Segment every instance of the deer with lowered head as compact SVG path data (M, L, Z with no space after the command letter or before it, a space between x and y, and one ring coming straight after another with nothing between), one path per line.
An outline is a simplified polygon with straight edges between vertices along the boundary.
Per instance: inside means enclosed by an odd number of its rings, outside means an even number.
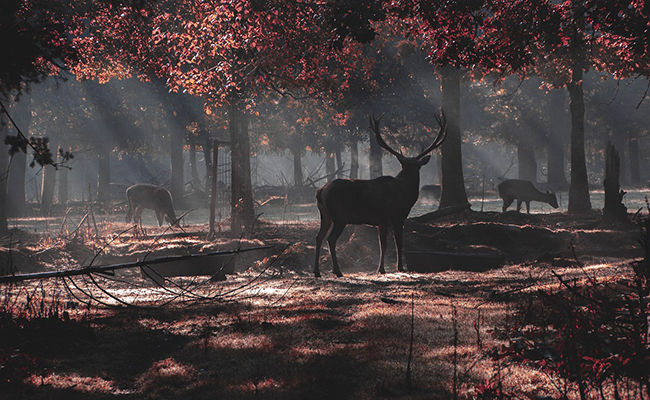
M498 188L499 195L503 200L502 212L505 212L515 199L517 202L516 208L519 213L523 201L526 204L527 214L530 214L530 202L535 201L547 203L554 208L558 208L559 207L555 193L548 192L544 193L536 189L532 182L527 180L510 179L502 182L497 186Z
M380 246L380 260L378 272L385 273L384 262L387 243L386 239L388 227L393 228L397 251L397 271L403 271L402 256L403 223L419 196L419 169L430 161L429 153L442 144L446 134L446 120L443 112L441 117L436 116L440 129L432 144L415 157L407 157L389 147L380 134L379 123L383 115L377 119L369 116L370 128L374 133L379 145L397 158L401 165L401 170L395 177L383 176L370 180L336 179L319 188L316 193L317 204L321 218L321 226L316 238L316 253L314 271L315 277L320 277L319 262L319 255L322 243L330 228L332 228L327 239L332 260L334 275L342 277L336 254L336 242L348 224L358 225L365 224L377 227Z
M144 209L149 209L154 210L160 227L165 219L171 224L179 227L180 225L175 215L171 193L166 189L159 186L148 184L136 184L129 187L126 192L128 203L128 209L126 217L126 223L132 220L141 226L141 215Z

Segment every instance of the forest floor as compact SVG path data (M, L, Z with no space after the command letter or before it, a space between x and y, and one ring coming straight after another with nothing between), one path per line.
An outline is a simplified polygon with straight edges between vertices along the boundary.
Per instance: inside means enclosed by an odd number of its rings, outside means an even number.
M375 228L348 226L337 247L343 278L334 277L326 245L321 255L322 278L313 278L315 222L282 224L260 221L245 240L222 234L208 241L206 225L185 225L182 230L147 227L147 235L134 235L126 224L110 224L73 235L48 238L15 230L10 242L3 242L3 266L22 274L137 261L145 258L266 246L273 247L237 255L235 274L215 283L205 278L173 278L162 288L141 277L138 268L118 270L113 277L99 274L0 285L0 399L224 398L229 399L349 399L388 398L412 399L487 398L487 388L498 379L499 388L517 398L574 398L570 383L529 363L504 362L493 354L512 344L512 333L521 323L522 306L540 291L560 290L563 282L626 280L631 274L631 262L643 258L638 224L605 224L597 211L580 217L564 213L534 214L465 211L424 224L408 221L405 227L405 250L492 254L503 256L504 266L480 271L457 268L428 273L396 272L394 249L389 250L385 275L375 273L379 257Z

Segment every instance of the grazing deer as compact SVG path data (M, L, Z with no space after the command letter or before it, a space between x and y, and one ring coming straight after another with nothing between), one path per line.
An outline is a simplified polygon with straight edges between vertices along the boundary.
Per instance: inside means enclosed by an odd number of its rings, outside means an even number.
M503 200L502 212L505 212L515 199L517 200L517 211L519 212L522 202L526 202L527 214L530 214L530 201L546 202L554 208L558 208L558 203L555 193L548 192L544 193L537 190L531 181L515 179L502 181L498 186L499 195Z
M129 187L126 191L129 206L126 217L126 223L130 222L132 218L135 223L141 224L141 215L144 209L151 209L155 211L159 226L161 226L165 218L170 224L178 226L180 225L175 215L171 193L165 188L149 184L136 184Z
M430 161L429 153L442 144L446 133L446 120L443 112L441 118L435 117L441 129L432 144L415 157L407 157L389 147L380 135L379 125L380 118L369 117L370 129L374 132L379 145L397 158L402 168L396 177L384 176L369 180L337 179L326 184L317 190L316 199L321 218L321 226L316 238L316 254L314 270L315 277L320 277L319 257L322 241L333 223L333 227L327 239L333 264L333 271L338 277L342 276L336 256L336 242L346 225L351 224L357 225L364 224L377 226L381 251L378 272L385 273L384 264L387 230L389 226L393 228L397 251L397 269L403 272L402 259L402 238L403 224L419 195L419 172L421 167Z

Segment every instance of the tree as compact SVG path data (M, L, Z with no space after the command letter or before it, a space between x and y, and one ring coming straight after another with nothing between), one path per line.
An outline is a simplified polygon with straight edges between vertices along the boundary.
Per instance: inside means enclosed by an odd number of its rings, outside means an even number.
M231 211L232 232L236 234L241 230L240 222L250 230L253 214L248 155L249 141L248 118L252 107L269 92L299 91L307 95L324 94L344 85L347 61L354 55L353 47L342 46L341 51L332 53L331 33L324 29L323 20L313 16L325 14L321 3L306 3L281 0L263 2L247 1L214 4L190 0L181 2L167 0L154 3L144 11L128 7L100 10L100 14L89 20L86 35L77 37L76 42L82 50L82 66L76 72L108 78L117 75L137 75L146 79L153 73L166 79L171 91L184 91L203 98L210 108L227 106L230 123L232 158L232 186L233 196Z

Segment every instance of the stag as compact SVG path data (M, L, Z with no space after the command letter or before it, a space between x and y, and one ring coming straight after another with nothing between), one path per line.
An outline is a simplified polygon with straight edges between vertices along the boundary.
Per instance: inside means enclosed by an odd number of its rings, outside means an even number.
M332 224L332 229L327 239L332 260L334 274L341 277L335 249L337 240L348 224L358 225L365 224L377 227L380 246L380 260L378 273L385 273L384 264L387 229L392 226L397 250L397 271L403 271L402 258L402 246L403 224L419 195L419 170L430 161L429 153L442 144L446 133L446 120L443 112L440 117L436 116L440 129L432 144L415 157L407 157L388 146L381 136L379 126L383 114L377 119L369 116L370 128L375 134L376 140L381 147L395 156L400 163L402 169L395 177L383 176L370 180L336 179L319 188L316 193L317 204L321 218L321 226L316 238L316 253L314 271L315 277L320 277L319 256L322 243Z

